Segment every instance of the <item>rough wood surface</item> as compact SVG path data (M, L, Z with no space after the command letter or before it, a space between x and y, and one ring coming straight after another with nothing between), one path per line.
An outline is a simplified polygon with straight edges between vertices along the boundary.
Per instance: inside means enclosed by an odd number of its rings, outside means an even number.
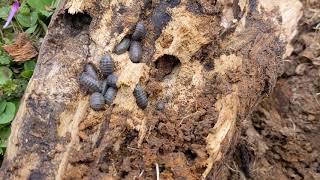
M219 166L236 141L243 122L261 99L271 93L280 70L281 58L291 49L288 43L294 34L297 21L301 15L299 1L290 2L291 7L284 1L255 1L209 1L205 0L191 1L182 0L164 1L113 0L109 1L81 0L64 1L52 21L47 35L41 49L36 70L29 84L13 125L6 156L0 174L7 179L92 179L112 178L117 179L154 179L156 163L160 168L160 177L164 179L175 179L182 177L190 179L211 178L219 176ZM106 106L105 111L94 112L88 105L88 95L79 88L78 77L87 61L97 65L100 58L105 53L110 53L115 62L116 72L119 77L118 86L118 93L112 106ZM143 40L143 62L137 64L130 61L128 53L117 55L113 52L115 45L127 35L132 33L132 28L140 19L144 22L148 31L147 37ZM144 111L138 108L132 93L135 86L139 81L146 88L149 98L149 105ZM165 103L165 111L157 111L156 104L161 101ZM293 17L288 24L287 17Z

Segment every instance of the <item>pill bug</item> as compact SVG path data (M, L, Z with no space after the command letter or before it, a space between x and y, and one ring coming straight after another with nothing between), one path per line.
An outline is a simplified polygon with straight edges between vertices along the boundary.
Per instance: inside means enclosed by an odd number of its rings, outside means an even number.
M130 45L130 40L129 38L125 38L116 46L115 51L115 53L119 55L125 53L128 49Z
M101 91L103 95L105 94L108 88L107 79L106 79L102 81L101 82Z
M112 87L109 87L104 96L105 100L108 105L111 105L116 95L117 91L117 89Z
M143 39L145 37L146 33L145 27L142 21L141 21L139 22L138 22L135 28L135 30L133 34L132 35L132 39L137 41Z
M118 86L116 86L118 78L118 77L113 74L109 75L107 78L107 82L108 86L110 86L115 88Z
M87 89L91 92L100 92L100 85L98 80L89 75L85 72L81 74L79 79L80 85Z
M139 84L137 85L136 86L133 93L135 98L136 98L136 102L138 106L142 109L145 109L146 108L148 104L148 100L145 92L142 87Z
M84 69L86 73L96 79L98 79L97 71L94 65L90 63L89 63L85 65L85 69Z
M93 93L90 97L90 104L91 108L97 111L103 109L104 105L105 105L105 101L104 96L100 93L97 92Z
M108 75L112 74L113 70L113 63L112 59L110 55L106 55L102 57L100 63L100 68L103 75L107 77Z
M136 63L140 62L142 55L142 48L140 42L136 41L132 41L130 46L129 53L129 58L130 58L132 62Z

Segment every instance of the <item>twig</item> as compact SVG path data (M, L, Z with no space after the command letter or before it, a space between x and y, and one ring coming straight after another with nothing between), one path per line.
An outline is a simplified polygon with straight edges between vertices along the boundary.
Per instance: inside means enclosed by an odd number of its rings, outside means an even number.
M139 177L143 177L142 176L144 172L144 171L143 169L139 175Z
M156 167L156 176L157 178L155 179L160 180L159 166L158 163L155 163Z

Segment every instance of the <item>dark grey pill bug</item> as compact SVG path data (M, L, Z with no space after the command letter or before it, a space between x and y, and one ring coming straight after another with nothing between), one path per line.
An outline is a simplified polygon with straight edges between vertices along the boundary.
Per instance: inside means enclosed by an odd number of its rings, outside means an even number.
M146 36L146 32L145 27L142 21L138 22L135 28L135 30L133 34L132 35L132 40L133 40L137 41L142 39Z
M129 52L129 56L130 60L134 63L136 63L140 62L140 61L142 57L142 48L140 42L136 41L132 41L130 47Z
M84 71L89 75L96 79L98 79L97 71L96 67L92 64L91 63L87 63L85 66Z
M111 74L112 74L114 66L113 63L113 61L110 55L106 55L102 56L100 63L100 69L103 75L106 77Z
M100 93L96 92L94 93L90 96L90 105L92 109L97 110L95 111L102 110L104 108L105 102L104 96Z
M128 49L130 45L130 39L128 38L124 38L116 47L114 52L119 55L125 53Z
M108 86L107 79L103 80L101 82L101 93L104 95L106 92L108 88Z
M106 92L104 96L105 100L108 105L111 105L116 95L117 91L117 89L112 87L109 87Z
M117 84L116 86L118 79L118 77L113 74L109 75L107 78L107 82L108 86L110 86L116 88L117 88Z
M84 88L89 90L91 92L99 92L101 91L100 86L100 85L99 81L88 74L88 73L85 72L81 74L79 79L80 85L84 87Z
M137 86L136 84L136 86L133 93L135 98L136 98L136 102L138 106L142 109L145 109L147 107L148 103L148 99L145 92L143 88L138 84Z

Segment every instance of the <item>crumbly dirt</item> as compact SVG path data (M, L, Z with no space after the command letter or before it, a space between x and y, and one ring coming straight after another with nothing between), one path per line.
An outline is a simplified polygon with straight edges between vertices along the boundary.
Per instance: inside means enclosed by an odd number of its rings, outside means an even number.
M247 120L244 128L241 134L241 141L236 147L233 153L233 157L226 161L221 171L221 176L225 179L296 179L305 179L312 180L320 179L320 161L319 157L320 151L319 141L320 123L320 68L319 64L320 52L320 33L319 29L320 17L320 3L317 1L303 1L304 5L304 14L299 25L299 33L293 42L293 54L285 60L283 66L282 76L278 78L276 86L272 94L261 103Z

